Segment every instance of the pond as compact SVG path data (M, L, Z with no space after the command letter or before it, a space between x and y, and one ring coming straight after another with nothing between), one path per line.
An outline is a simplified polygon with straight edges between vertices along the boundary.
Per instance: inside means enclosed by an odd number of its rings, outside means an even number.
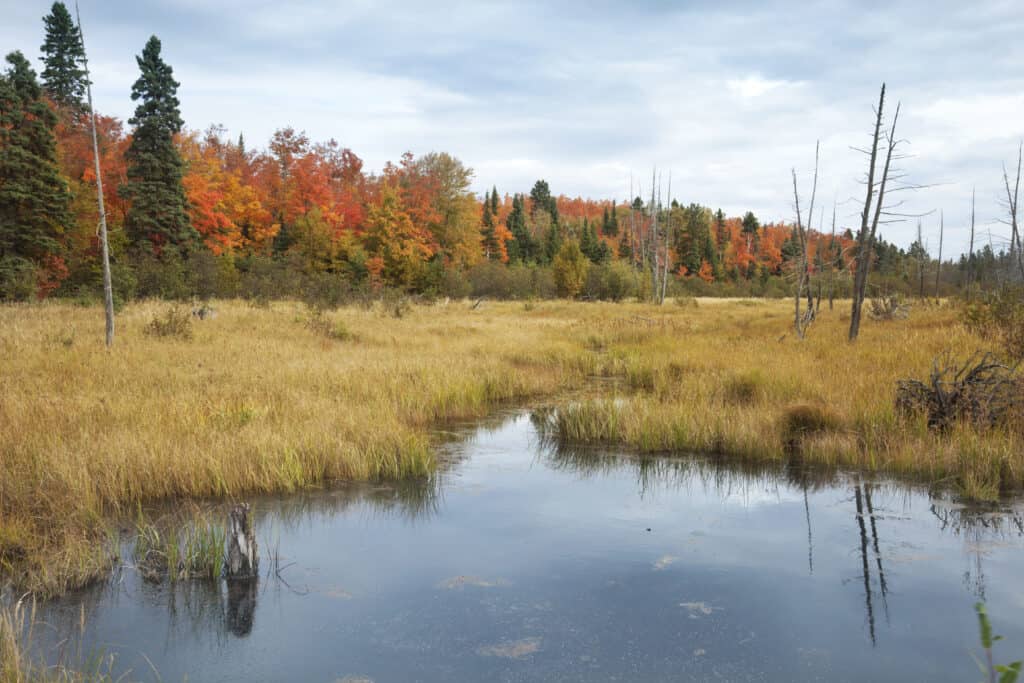
M198 581L154 585L126 567L105 583L40 607L36 643L53 660L68 650L74 633L78 652L115 654L115 670L134 680L190 681L780 681L979 680L976 601L986 600L997 631L1007 637L995 647L1000 661L1024 657L1024 596L1019 582L1024 563L1022 508L1012 501L981 510L969 509L927 489L853 474L809 472L790 467L743 467L699 457L643 457L595 450L559 450L540 439L529 414L512 413L459 433L442 447L445 463L435 480L394 485L350 485L288 496L253 499L263 575L256 586L229 587L224 582Z

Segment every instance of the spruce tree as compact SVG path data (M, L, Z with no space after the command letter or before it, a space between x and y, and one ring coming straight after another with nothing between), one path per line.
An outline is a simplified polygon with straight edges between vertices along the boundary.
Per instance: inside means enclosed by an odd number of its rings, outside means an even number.
M43 18L45 29L45 41L41 47L42 59L45 67L41 75L46 92L57 104L76 111L85 112L86 74L84 67L85 54L81 35L68 10L63 2L54 2L50 14Z
M512 209L506 219L506 224L514 239L508 244L509 262L517 261L525 263L535 260L536 254L536 248L534 241L527 228L525 206L525 201L522 195L517 194L513 196Z
M126 153L128 182L121 190L132 202L125 223L126 230L134 248L141 251L150 250L162 253L163 249L172 248L186 256L197 241L198 234L190 223L186 209L186 200L182 182L183 164L172 138L183 126L176 94L179 83L174 80L172 69L161 58L161 42L153 35L136 61L142 74L132 87L132 99L139 102L134 115L128 122L135 127L131 145Z
M62 249L61 238L72 222L69 209L70 193L58 167L54 129L57 124L57 116L44 100L42 90L28 61L20 51L7 55L8 70L0 78L0 266L9 269L14 264L30 261L39 266L47 256L59 255Z
M499 213L499 197L496 188L496 186L492 186L492 192L490 200L491 204L491 212L493 216L497 217Z
M481 231L482 243L486 258L491 259L499 252L499 246L496 239L494 214L492 212L492 204L491 197L485 193L485 198L483 203L482 226Z

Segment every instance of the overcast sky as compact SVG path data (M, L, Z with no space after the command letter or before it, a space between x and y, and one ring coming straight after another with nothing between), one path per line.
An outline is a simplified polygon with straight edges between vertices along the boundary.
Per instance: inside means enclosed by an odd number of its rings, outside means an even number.
M1000 224L1001 163L1013 159L1024 130L1024 2L1017 0L870 2L526 2L449 4L445 2L201 0L79 0L99 110L125 118L131 115L130 87L138 73L134 59L151 33L157 35L179 82L183 116L191 129L219 122L254 145L264 145L275 128L291 125L318 141L333 138L354 150L373 171L405 152L449 151L475 170L475 190L497 186L500 192L528 191L535 179L546 178L555 193L626 200L631 176L649 193L652 166L672 177L672 197L722 208L732 216L751 209L764 221L793 219L790 168L796 168L808 194L816 138L821 140L820 206L838 203L840 225L854 225L862 196L863 158L849 147L866 144L880 82L887 81L892 103L902 102L900 129L911 157L900 164L911 181L932 187L904 195L906 213L937 211L923 219L925 236L934 255L938 246L938 209L946 211L946 254L966 250L971 187L977 186L979 239L1005 245L1009 229ZM1 0L0 50L19 49L37 60L49 1ZM883 236L906 247L914 237L915 220L883 227Z

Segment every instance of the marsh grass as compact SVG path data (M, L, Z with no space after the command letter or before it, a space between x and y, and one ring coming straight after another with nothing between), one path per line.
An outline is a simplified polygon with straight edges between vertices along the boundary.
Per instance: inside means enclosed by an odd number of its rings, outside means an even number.
M897 378L925 375L934 357L947 349L964 352L987 346L946 307L916 311L908 320L866 324L857 345L847 345L841 311L823 312L803 343L785 334L791 326L788 302L701 301L699 306L546 302L526 310L521 303L430 305L403 300L399 318L393 301L324 313L331 325L359 332L346 344L298 322L309 318L302 303L274 302L262 307L218 301L218 317L195 326L190 343L145 333L152 320L167 313L166 303L142 302L126 306L119 316L117 345L109 352L103 348L100 310L56 303L0 307L0 569L22 586L52 594L100 577L110 565L109 519L131 515L139 503L299 490L325 481L423 477L435 470L433 432L440 423L481 417L501 406L583 392L549 419L548 429L559 441L612 444L645 452L703 451L741 459L769 461L787 458L795 435L804 461L906 474L958 487L969 496L989 498L1024 482L1024 441L1018 428L979 433L965 427L934 435L922 422L898 418L893 403ZM816 424L790 413L798 406L816 406L829 418ZM77 331L72 345L47 342L69 327ZM615 379L597 393L583 390L594 377Z
M190 579L219 579L222 573L226 538L226 529L223 522L214 522L210 514L197 514L184 521L173 519L156 522L147 520L140 511L135 526L133 556L136 567L146 580L156 582L167 580L172 582Z
M35 601L23 599L10 604L0 603L0 683L113 683L113 656L100 653L85 657L80 651L73 655L63 652L58 664L46 664L35 659L32 654L36 631L43 626L36 619ZM79 618L79 630L84 631L84 612ZM70 642L74 637L64 640Z

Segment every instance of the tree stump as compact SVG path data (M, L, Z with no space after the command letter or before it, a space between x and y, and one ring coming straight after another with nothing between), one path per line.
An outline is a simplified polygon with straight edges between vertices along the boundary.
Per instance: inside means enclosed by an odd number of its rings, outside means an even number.
M225 563L225 575L227 579L250 579L258 576L258 560L257 545L250 517L250 507L246 502L230 508L228 519L228 539Z

